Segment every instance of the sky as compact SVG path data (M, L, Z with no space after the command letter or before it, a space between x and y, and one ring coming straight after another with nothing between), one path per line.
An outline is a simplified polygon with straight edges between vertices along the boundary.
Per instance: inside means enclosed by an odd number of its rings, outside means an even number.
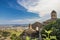
M42 22L50 18L50 14L52 10L55 10L57 13L58 17L60 17L60 0L0 0L0 24L28 24L36 22L36 21L41 22Z

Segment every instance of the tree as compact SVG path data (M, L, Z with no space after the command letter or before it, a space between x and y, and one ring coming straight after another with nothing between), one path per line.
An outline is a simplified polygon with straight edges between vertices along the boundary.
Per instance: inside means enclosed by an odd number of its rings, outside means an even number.
M12 40L16 40L17 38L16 34L11 34L13 35L9 38Z
M10 32L8 32L4 31L3 33L2 31L2 36L5 37L6 37L10 36Z
M9 38L12 40L21 40L19 36L16 36L16 34L11 34L13 35Z

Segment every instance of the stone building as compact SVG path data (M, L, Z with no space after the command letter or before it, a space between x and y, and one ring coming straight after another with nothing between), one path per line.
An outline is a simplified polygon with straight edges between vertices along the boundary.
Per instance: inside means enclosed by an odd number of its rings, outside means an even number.
M57 18L57 12L53 10L51 13L51 18L47 20L42 23L38 22L36 22L32 24L31 25L30 23L31 27L30 26L28 27L37 31L40 29L38 28L41 28L46 25L53 21L55 21Z
M47 20L42 23L38 22L32 23L34 24L29 24L29 28L24 31L25 34L23 35L27 34L25 35L32 35L34 36L32 37L36 37L37 34L39 38L40 31L43 27L44 26L50 23L51 22L56 20L57 18L57 12L53 10L51 13L51 18ZM34 33L36 35L33 35Z
M36 23L32 24L32 29L33 29L37 31L40 29L38 28L42 28L43 24L39 22L34 22Z
M57 18L57 12L53 10L51 13L51 18L47 20L42 23L38 22L32 23L34 24L29 24L29 28L28 31L29 29L28 33L32 32L32 33L36 31L40 31L43 27L43 26L47 25L51 22L56 20Z

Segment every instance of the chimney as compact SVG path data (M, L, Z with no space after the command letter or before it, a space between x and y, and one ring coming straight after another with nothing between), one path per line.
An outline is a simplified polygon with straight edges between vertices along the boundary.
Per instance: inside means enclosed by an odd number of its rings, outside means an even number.
M29 25L29 29L32 29L32 25L30 23Z

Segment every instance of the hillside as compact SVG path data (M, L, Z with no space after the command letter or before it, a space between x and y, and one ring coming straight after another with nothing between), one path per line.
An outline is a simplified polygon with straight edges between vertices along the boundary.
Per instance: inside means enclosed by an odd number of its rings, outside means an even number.
M42 36L43 40L60 40L60 19L57 19L57 20L50 23L43 28L42 32Z

